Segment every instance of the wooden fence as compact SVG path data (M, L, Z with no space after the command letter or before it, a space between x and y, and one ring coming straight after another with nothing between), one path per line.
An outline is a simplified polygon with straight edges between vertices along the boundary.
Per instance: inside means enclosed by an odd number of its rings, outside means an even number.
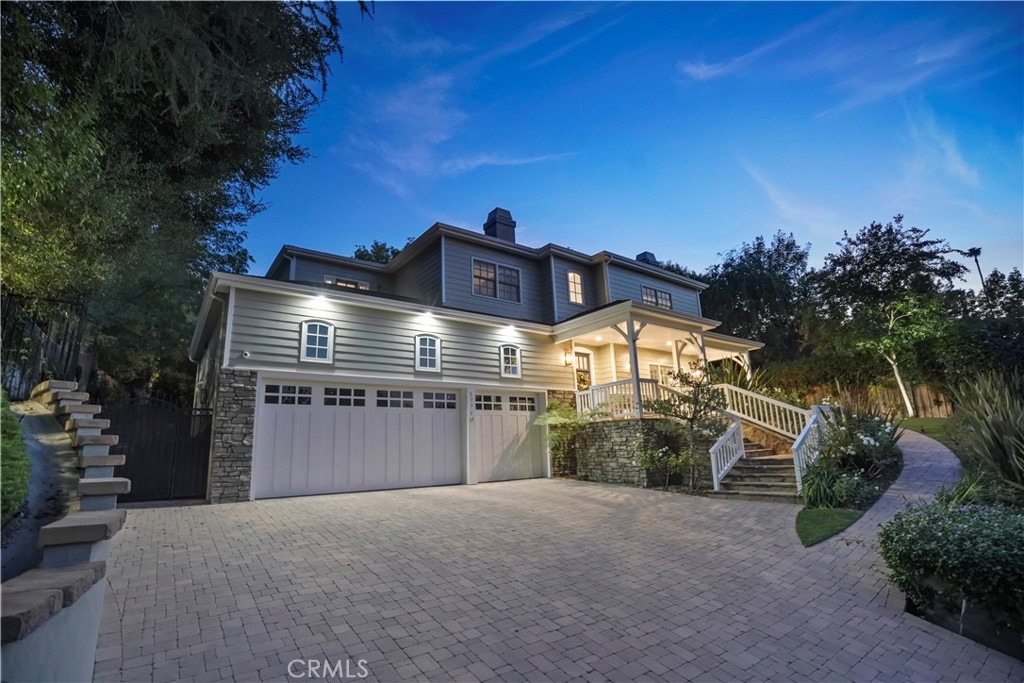
M922 384L909 387L917 417L949 418L953 412L953 405L949 398L938 388ZM869 405L878 412L894 411L901 415L905 414L904 402L897 387L873 385L866 388ZM826 396L834 395L835 387L814 387L808 397L809 403L818 403Z

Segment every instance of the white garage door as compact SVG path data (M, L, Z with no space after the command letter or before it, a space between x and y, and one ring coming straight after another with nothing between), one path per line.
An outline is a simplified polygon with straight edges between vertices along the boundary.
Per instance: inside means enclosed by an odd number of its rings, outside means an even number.
M475 397L476 447L479 478L480 482L542 477L546 475L544 448L541 428L533 423L537 416L538 398L531 394L499 393L480 391Z
M258 399L261 403L254 446L253 489L256 498L455 484L462 480L460 437L460 397L455 392L438 389L376 387L339 383L313 383L294 380L267 380L261 387Z

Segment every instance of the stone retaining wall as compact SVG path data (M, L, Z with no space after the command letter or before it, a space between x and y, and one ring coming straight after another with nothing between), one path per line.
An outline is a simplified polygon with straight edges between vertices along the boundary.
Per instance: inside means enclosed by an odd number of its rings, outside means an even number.
M628 420L619 420L591 423L585 428L578 465L579 477L590 481L639 487L643 487L647 481L645 469L633 464L635 440L639 428L646 432L652 428L648 421Z
M218 372L211 446L209 487L208 498L211 503L224 503L248 501L250 496L256 391L256 371L246 370L222 369Z

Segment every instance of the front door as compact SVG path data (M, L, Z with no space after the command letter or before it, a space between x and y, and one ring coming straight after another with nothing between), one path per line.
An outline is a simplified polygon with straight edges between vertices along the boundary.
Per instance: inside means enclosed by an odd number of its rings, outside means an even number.
M590 388L592 384L591 354L577 351L575 354L575 364L576 386L577 391L584 391Z

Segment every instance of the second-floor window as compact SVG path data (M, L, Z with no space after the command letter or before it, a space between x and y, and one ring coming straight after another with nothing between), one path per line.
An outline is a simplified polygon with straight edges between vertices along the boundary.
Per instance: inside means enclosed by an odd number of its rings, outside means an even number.
M481 260L473 259L473 294L516 303L521 303L521 286L519 269Z
M301 332L302 337L300 355L300 360L304 361L328 363L332 362L333 348L333 326L324 322L312 320L303 322Z
M521 357L519 348L512 345L504 345L500 347L501 377L510 377L517 378L521 377Z
M668 292L644 285L642 288L642 299L643 303L657 306L662 308L671 309L672 305L671 294Z
M567 276L568 282L569 299L571 303L583 305L584 303L582 277L580 273L570 271Z
M420 335L415 338L416 360L416 369L420 371L431 372L440 372L440 338L429 335Z

